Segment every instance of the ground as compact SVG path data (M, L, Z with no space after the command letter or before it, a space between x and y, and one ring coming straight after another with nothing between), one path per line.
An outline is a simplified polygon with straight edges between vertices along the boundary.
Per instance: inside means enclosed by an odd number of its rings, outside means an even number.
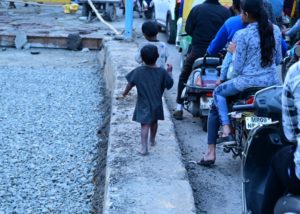
M199 118L194 118L186 112L184 112L184 120L178 121L174 120L175 128L182 152L183 160L187 169L194 195L197 211L197 213L210 213L214 214L223 213L241 213L241 190L240 161L239 159L233 160L230 154L223 154L221 147L217 151L217 157L216 166L209 168L202 167L190 162L199 160L202 157L206 150L206 134L202 131ZM165 94L170 111L172 112L175 106L176 93L178 78L180 71L179 67L180 55L174 45L168 45L170 55L168 61L173 65L174 69L173 73L175 82L174 87ZM143 41L140 30L141 25L145 19L139 19L135 13L134 25L137 35L137 43ZM120 29L122 29L124 25L124 19L120 13L117 21L113 25ZM94 26L100 26L105 29L97 20L87 25ZM159 35L159 39L166 42L165 34L161 33ZM77 20L79 15L73 16Z
M231 155L223 153L222 147L218 147L216 165L211 168L202 167L190 162L191 161L199 161L206 151L207 146L206 141L207 133L203 132L201 126L201 122L199 118L195 118L186 111L184 113L184 120L173 120L177 137L179 141L182 152L183 160L185 164L193 191L197 210L197 213L207 213L216 214L220 213L224 214L241 213L242 207L242 189L241 191L242 184L240 167L241 165L241 160L239 159L234 160ZM170 54L167 61L173 65L173 75L175 83L172 89L165 94L168 106L170 111L173 112L176 106L176 99L178 78L180 73L180 54L174 45L168 45L169 54ZM145 19L135 19L135 26L141 26L144 20ZM159 34L159 40L166 42L166 37L163 32ZM137 27L138 34L141 35L140 28ZM140 42L144 40L142 37L137 40Z

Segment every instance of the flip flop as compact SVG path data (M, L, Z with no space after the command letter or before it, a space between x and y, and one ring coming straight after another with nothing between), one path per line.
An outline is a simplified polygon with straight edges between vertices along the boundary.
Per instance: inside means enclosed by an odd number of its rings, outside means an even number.
M142 156L146 156L149 155L149 152L143 153L140 151L138 151L138 155Z
M198 162L197 163L197 164L203 166L207 166L207 167L211 166L215 164L215 160L204 160L204 158L203 158Z

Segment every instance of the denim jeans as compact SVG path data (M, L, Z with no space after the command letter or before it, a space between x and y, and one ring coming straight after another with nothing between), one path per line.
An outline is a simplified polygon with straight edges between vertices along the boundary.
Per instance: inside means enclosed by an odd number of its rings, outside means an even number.
M224 125L228 125L230 124L230 120L228 114L228 109L226 97L231 96L232 96L239 93L240 91L235 87L233 81L235 80L233 79L223 83L216 88L215 87L214 94L214 102L217 108L220 118L221 124Z

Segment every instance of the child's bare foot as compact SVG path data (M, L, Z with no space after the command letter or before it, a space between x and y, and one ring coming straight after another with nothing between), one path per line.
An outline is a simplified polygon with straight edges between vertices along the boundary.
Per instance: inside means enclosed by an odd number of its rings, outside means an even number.
M150 146L152 146L152 147L156 145L156 141L154 140L155 141L150 141Z
M142 156L145 156L149 154L149 152L147 151L138 151L138 154Z

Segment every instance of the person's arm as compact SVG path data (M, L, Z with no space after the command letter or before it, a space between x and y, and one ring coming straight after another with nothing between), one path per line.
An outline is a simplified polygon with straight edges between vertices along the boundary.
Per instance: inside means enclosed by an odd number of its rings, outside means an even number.
M195 6L190 12L186 21L185 31L187 34L192 36L193 32L194 32L195 24L195 20L196 16L194 15L195 11Z
M284 47L282 46L284 46L283 42L284 42L282 38L282 35L279 28L276 26L274 24L274 27L276 27L276 31L275 36L276 34L275 41L276 47L275 64L278 65L282 62L283 55L282 52Z
M284 133L287 139L291 142L296 142L297 136L296 129L297 131L297 118L295 118L295 115L297 115L297 110L294 105L296 100L295 100L293 92L291 88L291 81L295 81L291 77L291 73L293 73L295 69L297 69L298 65L294 64L290 69L288 73L284 82L282 96L282 123L284 131ZM300 101L300 97L297 95L299 97L298 104ZM299 108L300 110L300 105Z
M126 86L126 87L122 95L123 95L123 97L127 96L130 91L133 87L129 82Z
M245 65L246 58L247 52L247 45L246 41L247 39L244 34L238 34L238 36L235 36L236 46L235 53L235 59L233 63L233 70L239 74L241 74Z
M128 83L126 86L126 87L123 93L122 94L123 97L127 96L130 91L136 84L136 77L137 73L136 70L134 70L132 71L125 76L127 77L125 77Z
M286 56L287 52L287 43L286 42L282 37L281 42L281 46L282 54L282 58L284 58Z
M207 50L207 53L210 55L217 55L226 45L228 41L227 40L228 36L228 32L226 27L224 23L218 32L215 37L210 44Z
M292 28L291 28L287 31L285 33L286 36L294 36L299 30L300 32L300 19L297 20L297 21Z

